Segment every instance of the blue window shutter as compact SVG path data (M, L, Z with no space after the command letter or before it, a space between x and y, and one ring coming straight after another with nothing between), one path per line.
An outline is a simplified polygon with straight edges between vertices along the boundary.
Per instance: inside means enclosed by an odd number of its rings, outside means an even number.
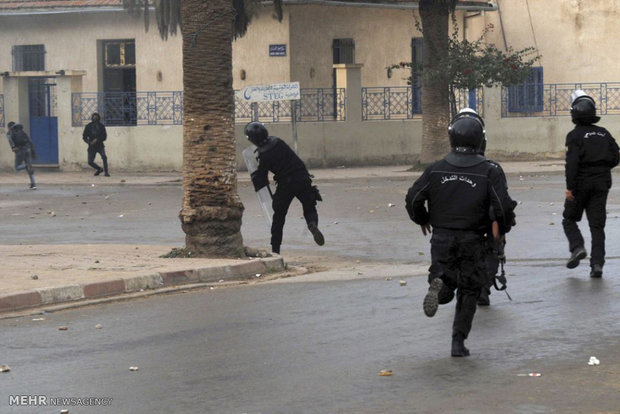
M544 80L542 67L533 67L530 74L524 83L508 87L508 112L541 112L544 108Z

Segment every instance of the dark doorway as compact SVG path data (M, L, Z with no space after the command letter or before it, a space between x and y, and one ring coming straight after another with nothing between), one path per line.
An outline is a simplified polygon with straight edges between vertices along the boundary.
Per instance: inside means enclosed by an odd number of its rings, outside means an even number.
M137 116L136 111L136 81L135 58L135 40L110 40L103 42L103 76L104 110L102 116L104 122L108 125L136 125Z

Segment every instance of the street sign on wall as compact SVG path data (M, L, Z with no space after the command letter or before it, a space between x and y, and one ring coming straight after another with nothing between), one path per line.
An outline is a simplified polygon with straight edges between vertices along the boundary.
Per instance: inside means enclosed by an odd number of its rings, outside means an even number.
M270 44L269 47L269 56L272 57L285 57L286 55L286 44Z
M250 102L280 101L283 100L300 100L300 89L299 82L290 82L288 83L284 83L267 85L251 86L246 87L237 92L237 96L241 101Z

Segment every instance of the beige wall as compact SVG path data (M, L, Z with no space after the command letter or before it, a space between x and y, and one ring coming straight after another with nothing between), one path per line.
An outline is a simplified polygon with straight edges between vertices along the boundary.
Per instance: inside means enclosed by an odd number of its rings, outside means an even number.
M291 17L291 48L296 55L292 64L291 73L292 80L300 80L302 87L332 87L332 40L339 38L352 38L355 42L355 63L365 64L361 82L365 86L389 86L406 85L407 71L396 71L390 80L387 76L386 66L403 61L411 61L411 38L421 36L414 26L413 11L391 10L372 8L325 6L288 6ZM309 75L314 68L314 78Z
M531 46L537 46L542 56L540 63L544 70L545 83L610 82L620 81L620 71L617 64L617 54L612 50L620 31L618 21L620 17L620 3L616 0L558 0L554 1L542 0L495 0L499 5L507 44L517 50ZM476 20L477 24L492 23L494 28L488 39L499 46L503 44L499 12L486 12L483 19Z
M411 59L411 38L418 36L412 11L328 6L286 6L283 22L273 19L271 8L265 8L250 25L247 35L233 43L233 63L234 87L299 80L303 88L332 87L332 40L336 38L354 38L356 47L356 62L362 64L361 86L405 86L406 71L395 71L391 79L387 78L385 66ZM502 22L498 12L486 12L467 19L459 12L458 19L469 39L476 39L485 24L494 24L488 39L502 47L504 34L509 45L516 49L537 45L541 53L546 83L620 81L620 74L612 47L620 29L617 24L620 5L616 0L528 0L499 0ZM182 90L181 43L179 35L162 42L153 24L150 33L145 33L141 20L134 20L123 12L110 14L56 15L21 17L0 17L0 72L11 71L11 45L42 43L46 45L46 65L48 70L85 70L81 86L73 84L73 91L97 92L97 39L136 39L138 91ZM421 120L361 122L358 109L349 114L346 122L300 123L298 129L300 155L312 166L329 166L411 162L420 150ZM566 132L572 128L569 117L523 118L501 119L501 102L499 90L493 89L485 92L485 115L489 136L489 154L503 158L562 156ZM181 170L182 126L143 126L139 127L109 127L108 150L112 170ZM61 169L85 167L85 146L81 140L82 128L70 125L69 87L63 78L57 78L64 97L59 97L59 140ZM27 123L27 97L0 79L0 92L5 94L5 119ZM291 124L268 124L272 133L290 141ZM0 144L0 169L12 167L12 157L7 144ZM268 57L268 44L287 44L287 57ZM620 129L620 116L604 116L601 124L612 131ZM351 88L347 91L347 108L359 107L359 89ZM239 149L248 145L242 133L243 124L236 126ZM241 69L246 71L245 82L240 79ZM163 74L160 82L156 77L159 71Z
M37 44L44 44L46 52L45 59L46 71L69 70L85 70L86 74L83 79L83 92L98 92L97 72L99 60L97 54L97 40L136 39L136 58L139 63L136 69L137 87L139 91L174 91L182 89L182 72L180 68L181 56L181 36L169 37L167 41L161 41L153 18L149 32L145 33L142 19L135 20L124 12L108 13L72 14L6 17L0 15L0 72L12 71L12 60L11 49L12 45ZM158 82L157 75L158 71L162 71L162 80Z
M283 20L280 22L272 16L272 8L267 8L253 18L248 31L244 36L235 40L233 44L233 89L239 89L249 86L289 82L291 78L290 68L291 56L294 52L291 47L289 36L290 19L288 10L284 13ZM287 48L287 53L285 57L269 57L269 44L285 44ZM241 74L244 70L246 74L246 80L241 80Z

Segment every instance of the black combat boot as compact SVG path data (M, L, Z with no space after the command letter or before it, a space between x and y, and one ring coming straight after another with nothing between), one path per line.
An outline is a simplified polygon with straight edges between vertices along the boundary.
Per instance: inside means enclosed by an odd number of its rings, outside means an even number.
M470 355L469 349L465 347L464 342L464 336L461 334L455 334L453 337L452 342L451 357L466 357Z
M308 224L308 228L311 233L312 233L314 240L318 245L322 246L325 242L324 237L320 230L318 228L317 223L312 222Z
M429 317L433 317L438 309L439 299L439 293L444 285L443 281L439 277L435 277L430 283L429 289L424 299L423 304L423 308L425 315Z
M603 270L601 265L597 264L593 264L591 268L590 278L601 278L603 273Z
M582 246L583 247L579 247L572 251L571 256L568 261L566 265L567 268L571 269L576 268L579 264L580 260L581 260L587 257L587 253L584 247Z

